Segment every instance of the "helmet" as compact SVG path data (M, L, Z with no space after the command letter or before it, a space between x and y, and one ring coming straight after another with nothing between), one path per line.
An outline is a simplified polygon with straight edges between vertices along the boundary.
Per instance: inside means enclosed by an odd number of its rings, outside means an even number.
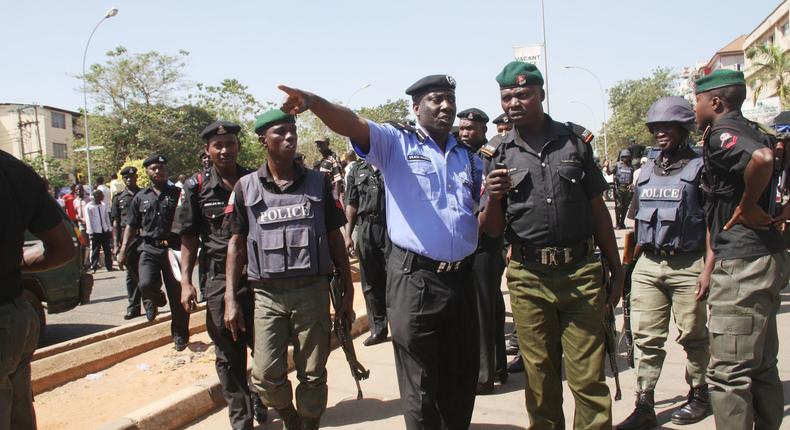
M620 153L619 156L620 158L625 157L632 157L631 151L627 149L623 149Z
M676 96L667 96L659 99L650 106L647 113L647 119L645 123L649 126L651 123L666 122L673 122L680 123L680 125L690 131L695 130L695 116L693 108L687 100L682 97Z

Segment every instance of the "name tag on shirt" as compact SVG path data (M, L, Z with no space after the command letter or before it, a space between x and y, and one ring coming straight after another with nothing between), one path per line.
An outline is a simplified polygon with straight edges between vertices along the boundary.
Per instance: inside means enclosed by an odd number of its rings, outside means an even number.
M419 154L408 154L407 156L407 160L410 161L425 161L430 163L431 161L429 157Z
M304 203L295 205L269 208L258 216L258 224L271 224L290 221L292 220L312 218L313 214L310 203Z

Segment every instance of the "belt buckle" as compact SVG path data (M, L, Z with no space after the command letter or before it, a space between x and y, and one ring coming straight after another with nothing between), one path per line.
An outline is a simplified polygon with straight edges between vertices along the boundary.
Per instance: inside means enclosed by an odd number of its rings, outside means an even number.
M571 261L571 249L569 248L548 247L548 248L540 248L541 262L542 264L550 266L560 266L560 258L562 258L562 263L566 264Z
M440 262L438 267L436 271L438 273L442 273L446 271L447 271L447 267L448 263L443 261L441 262Z
M440 262L438 267L436 271L436 273L443 273L457 271L460 267L461 261L451 262L447 262L443 261L441 262Z

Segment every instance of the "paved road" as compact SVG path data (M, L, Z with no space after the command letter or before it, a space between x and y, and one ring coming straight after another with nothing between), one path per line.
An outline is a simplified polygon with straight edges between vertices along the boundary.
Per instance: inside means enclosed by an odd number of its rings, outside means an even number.
M90 304L82 305L64 313L47 315L47 326L40 342L40 347L46 346L87 335L138 320L143 317L129 321L123 319L128 301L127 300L125 281L126 272L116 270L111 273L101 268L94 276L94 284ZM166 312L168 308L162 308L159 312ZM195 272L195 282L197 282L197 277Z

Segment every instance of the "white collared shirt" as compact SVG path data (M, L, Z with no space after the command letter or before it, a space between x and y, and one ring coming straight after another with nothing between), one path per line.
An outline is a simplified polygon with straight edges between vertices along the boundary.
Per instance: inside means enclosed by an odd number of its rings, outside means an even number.
M87 204L85 209L86 217L85 221L86 223L86 232L89 234L94 234L107 232L111 231L111 225L108 206L103 202L97 204L92 201Z

